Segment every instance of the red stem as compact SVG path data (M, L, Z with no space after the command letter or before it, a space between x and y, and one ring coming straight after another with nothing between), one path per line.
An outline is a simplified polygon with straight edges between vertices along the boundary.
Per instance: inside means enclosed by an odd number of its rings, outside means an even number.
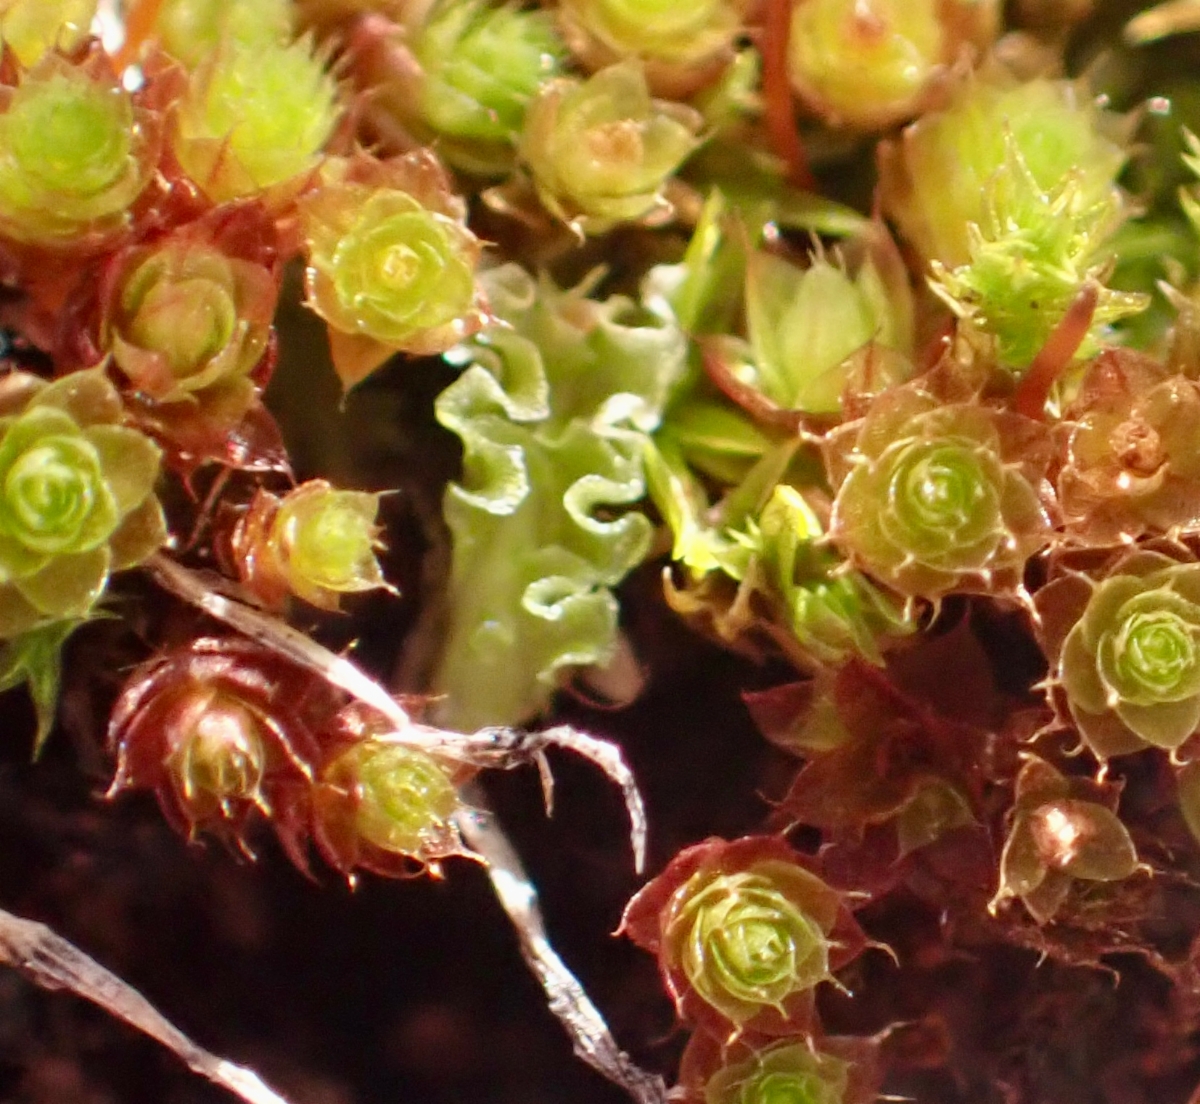
M788 48L793 0L766 0L760 46L763 65L762 77L764 102L764 116L769 136L776 153L787 164L790 183L808 191L815 191L817 186L795 123L787 68Z
M1099 288L1095 282L1089 281L1084 286L1038 352L1013 396L1013 410L1038 421L1044 420L1046 403L1053 385L1070 364L1091 327L1098 301Z

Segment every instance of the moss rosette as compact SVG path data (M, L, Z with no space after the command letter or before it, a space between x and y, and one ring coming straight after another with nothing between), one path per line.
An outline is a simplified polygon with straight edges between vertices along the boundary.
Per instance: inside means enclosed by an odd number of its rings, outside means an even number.
M631 61L607 67L585 81L563 78L545 83L529 110L520 146L521 157L531 172L538 195L549 211L586 234L603 233L619 223L664 217L672 211L663 194L668 179L700 143L697 136L703 122L697 112L681 104L652 99L641 65Z
M703 1104L843 1104L849 1080L847 1061L816 1051L808 1042L781 1042L766 1047L745 1060L722 1068L711 1077L704 1087Z
M411 96L419 106L418 126L428 129L444 159L465 171L490 176L503 175L511 169L528 105L542 83L558 74L565 51L548 13L505 6L496 8L479 0L454 0L435 5L428 18L411 35L411 50L422 71Z
M559 11L559 21L567 43L586 68L593 71L626 58L638 58L644 63L648 82L656 93L674 99L684 99L717 78L733 56L733 43L743 31L751 4L746 0L565 0Z
M158 117L138 107L113 76L102 59L74 65L58 54L50 54L20 78L18 85L0 88L0 234L16 242L53 249L88 250L105 246L132 224L131 207L154 177L161 143Z
M321 151L333 133L340 112L336 83L326 70L325 58L315 53L308 37L287 45L268 39L244 41L229 36L192 74L173 113L170 142L178 163L210 200L220 203L257 195L276 209L284 209L320 162Z
M699 874L682 887L664 936L692 988L703 1000L740 1027L767 1006L786 1016L785 1002L792 994L810 989L828 976L828 947L821 924L806 912L805 905L824 884L806 871L783 863L763 862L746 871L714 877Z
M372 166L364 160L330 163L325 182L300 202L307 257L306 284L309 306L328 322L335 364L344 383L352 385L396 351L418 356L439 354L476 331L484 320L474 273L482 246L466 226L463 204L450 190L447 176L431 153L419 153Z
M324 857L336 868L346 873L361 867L386 875L412 873L415 866L463 852L453 817L461 806L456 787L447 767L426 752L382 738L368 737L335 753L322 770L313 794L313 836Z
M103 592L111 572L139 564L165 541L165 523L153 489L159 471L160 451L145 435L121 424L122 410L119 395L99 371L78 372L48 385L31 377L9 376L0 399L0 636L9 638L54 620L87 616Z
M1118 174L1125 163L1128 126L1119 117L1105 114L1085 89L1071 82L1041 78L1019 83L994 71L967 78L945 110L926 113L898 137L879 144L880 198L883 209L925 263L936 260L951 269L971 262L971 228L985 225L989 201L1016 159L1042 194L1047 196L1069 179L1076 181L1075 210L1087 210L1110 201Z
M940 405L930 394L907 388L877 401L860 427L834 506L831 531L837 546L867 572L904 595L935 599L957 589L992 593L1018 586L1026 559L1047 541L1051 522L1034 484L1020 444L1036 443L1037 431L995 411L968 404Z
M324 481L314 480L293 490L280 503L269 530L268 547L273 560L292 593L321 608L338 608L338 595L374 589L386 585L376 557L379 531L376 521L380 496L372 493L336 489Z
M1071 714L1085 740L1103 749L1112 743L1114 736L1124 735L1132 750L1151 746L1169 750L1179 748L1200 726L1200 563L1155 566L1166 558L1148 552L1130 558L1119 571L1096 585L1080 617L1063 642L1059 673Z
M254 400L255 388L248 377L261 360L268 346L276 298L275 280L263 266L225 255L219 248L178 236L156 246L134 249L120 261L103 337L117 364L137 389L160 403L192 402L215 389L240 392L245 406Z
M815 988L862 951L866 940L838 894L810 867L814 864L777 837L759 836L728 842L714 838L682 851L661 874L638 893L627 907L621 927L638 945L658 955L661 972L682 1018L699 1024L719 1038L746 1031L768 1036L797 1035L813 1022Z
M827 119L843 125L871 128L882 127L910 118L922 107L931 82L953 56L957 44L942 13L943 4L929 0L876 0L865 6L851 0L811 0L793 9L788 54L788 77L803 101Z

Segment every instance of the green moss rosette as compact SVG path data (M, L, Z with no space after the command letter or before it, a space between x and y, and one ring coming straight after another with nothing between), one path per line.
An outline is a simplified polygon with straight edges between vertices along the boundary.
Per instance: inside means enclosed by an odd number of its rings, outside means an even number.
M462 850L453 819L461 804L447 767L422 750L370 736L338 752L323 768L313 794L313 834L315 842L330 864L346 873L360 867L386 874L411 872L415 864L430 862Z
M426 129L436 142L439 153L455 167L482 175L502 175L511 168L528 105L542 83L558 74L565 51L547 12L492 5L481 0L451 0L434 5L427 18L408 36L413 54L421 74L404 91L409 102L401 107L406 115L415 109L417 127ZM384 88L385 105L392 105Z
M31 67L54 48L68 54L80 46L89 33L98 5L98 0L5 0L0 5L0 37L13 51L23 66Z
M918 114L944 82L950 68L969 44L985 48L995 36L1000 22L998 0L832 0L809 0L794 7L790 25L788 67L791 85L808 107L832 125L878 130Z
M170 55L191 70L197 69L218 50L224 40L231 39L244 46L263 43L269 46L285 45L290 40L294 12L290 0L165 0L160 6L155 21L155 31L161 45Z
M33 377L16 374L7 377L0 392L0 637L9 638L52 621L86 616L104 592L110 573L139 564L165 541L165 521L153 490L159 470L160 449L144 435L121 424L123 413L118 394L99 370L76 373L48 385Z
M771 1036L799 1034L812 1022L814 988L862 951L865 939L838 892L828 886L805 859L776 836L749 836L730 843L714 838L680 852L662 873L639 892L626 909L621 928L638 945L658 955L660 968L682 1018L698 1023L720 1038L749 1031Z
M1046 642L1069 713L1084 740L1101 759L1150 747L1175 750L1200 728L1200 563L1182 563L1152 550L1139 550L1122 557L1097 583L1076 574L1039 592L1037 602L1045 626Z
M692 109L677 103L652 99L641 65L631 61L612 66L583 81L565 77L543 84L530 107L520 145L520 157L530 171L539 198L550 212L583 233L602 233L621 223L668 217L672 209L663 192L670 177L700 143L701 116Z
M162 141L159 117L137 106L112 73L106 58L96 54L75 65L53 52L24 74L16 85L0 87L0 235L21 243L59 250L87 250L102 248L130 227L132 207L154 177Z
M454 542L444 649L433 685L442 722L465 728L520 721L537 713L570 670L606 661L616 644L617 604L611 590L648 552L652 527L646 516L628 509L646 494L643 454L646 435L657 426L668 390L684 368L685 339L675 325L638 312L629 299L591 300L585 287L562 291L510 264L483 276L487 298L500 321L449 355L466 370L436 401L437 420L462 438L465 452L462 480L449 486L443 508Z
M878 398L862 422L832 436L829 467L834 478L842 476L833 509L830 531L837 546L866 572L905 595L935 599L954 590L990 593L1011 592L1020 585L1025 562L1050 536L1050 518L1036 488L1048 462L1048 440L1042 426L1018 416L969 404L943 404L917 387L903 387Z
M332 358L344 385L351 387L396 351L422 356L442 352L477 330L484 319L474 271L483 246L466 227L464 203L451 192L448 177L431 152L423 151L381 163L365 156L326 164L320 185L301 199L300 210L308 263L306 278L308 305L329 323Z
M753 4L745 0L564 0L558 16L567 44L591 71L627 58L638 58L645 66L648 82L655 93L681 99L712 82L733 58L733 43L745 29L746 17Z
M848 1082L848 1062L820 1052L807 1042L782 1041L765 1047L743 1061L731 1064L717 1071L704 1086L703 1104L843 1104Z
M236 527L230 544L242 582L264 605L281 609L290 593L322 609L336 610L341 596L387 586L375 553L381 547L377 519L381 495L336 488L324 480L309 480L280 497L260 489Z
M227 254L217 246L183 231L153 245L132 249L116 260L101 341L136 390L162 403L193 402L217 390L237 399L227 403L244 410L257 394L249 375L266 353L277 296L274 275L262 266Z

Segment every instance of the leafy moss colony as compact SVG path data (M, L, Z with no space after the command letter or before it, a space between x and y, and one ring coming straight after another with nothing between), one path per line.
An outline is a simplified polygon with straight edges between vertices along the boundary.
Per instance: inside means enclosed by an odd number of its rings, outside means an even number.
M1200 1100L1200 275L1199 0L458 0L0 0L0 327L0 686L29 694L28 736L9 723L14 754L77 759L96 787L92 816L116 815L140 791L189 842L220 841L222 861L291 862L312 884L485 871L552 1010L582 1057L637 1104L862 1104L897 1093L931 1104ZM555 747L588 761L624 795L635 866L654 875L628 901L618 934L656 962L657 1013L606 1020L545 937L533 885L487 804L488 772L536 766L549 800ZM692 734L731 776L753 763L737 816L681 816L650 802L602 718L710 672L731 684L743 747ZM196 1048L99 966L37 926L0 911L0 958L42 983L72 988L169 1045L194 1069L252 1104L284 1100L255 1075ZM342 464L332 440L357 407L375 464ZM657 768L687 790L692 753L665 741ZM656 732L643 725L634 759L654 762Z

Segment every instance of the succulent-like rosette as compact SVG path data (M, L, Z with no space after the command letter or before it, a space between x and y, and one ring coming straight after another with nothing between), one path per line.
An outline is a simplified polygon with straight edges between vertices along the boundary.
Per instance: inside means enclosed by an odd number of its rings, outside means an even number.
M868 1104L877 1099L884 1072L880 1060L880 1038L822 1035L817 1038L772 1039L743 1035L736 1039L718 1038L704 1031L693 1034L680 1061L678 1095L687 1104Z
M38 379L17 373L7 376L0 391L0 637L9 638L52 621L85 617L103 593L111 572L137 565L162 544L166 536L163 514L153 492L159 469L160 449L143 434L122 424L123 412L118 394L99 370L75 373L48 385Z
M161 0L155 16L154 31L164 51L193 71L219 49L224 40L230 39L244 46L262 42L268 45L285 45L291 37L293 6L288 0Z
M947 269L970 263L972 227L982 227L998 185L1012 188L1011 174L1019 167L1043 198L1071 183L1071 214L1105 208L1114 196L1115 181L1126 159L1125 142L1128 124L1116 116L1106 115L1078 84L1041 78L1018 84L990 73L965 81L945 110L928 112L896 139L880 143L880 196L883 208L925 263L938 259Z
M158 116L138 106L113 73L107 59L95 51L76 64L55 53L48 54L13 85L0 86L0 235L21 243L57 249L88 250L104 247L131 225L133 206L155 175L160 147L161 128Z
M335 488L324 480L309 480L280 497L260 489L235 528L231 543L236 568L243 582L265 605L280 608L289 593L323 609L336 609L341 595L387 586L375 555L379 545L379 529L376 522L381 495Z
M1086 779L1067 778L1042 759L1029 756L1017 777L1014 813L1001 858L999 889L990 906L993 911L1006 899L1018 896L1038 923L1047 923L1066 902L1074 881L1098 883L1121 881L1138 870L1137 854L1129 832L1114 812L1116 791Z
M1200 390L1193 379L1171 374L1160 362L1130 349L1108 349L1092 362L1064 419L1070 427L1065 459L1057 478L1058 494L1068 531L1091 543L1130 541L1151 533L1200 526L1200 416Z
M981 49L989 45L999 28L999 4L992 0L807 0L792 7L787 69L793 87L807 107L832 125L878 130L918 114L954 62L973 48Z
M765 1047L745 1060L725 1067L714 1074L704 1087L704 1104L843 1104L848 1080L848 1062L816 1050L807 1042L781 1041Z
M306 272L307 304L328 322L334 363L345 386L353 386L398 350L418 356L442 352L476 331L485 319L474 273L482 245L466 227L464 203L451 192L444 172L431 153L425 151L383 162L365 156L327 164L320 185L302 198L300 207L308 264Z
M431 865L439 859L465 852L452 817L461 807L451 767L424 751L386 737L369 735L334 753L322 767L313 795L312 839L328 862L346 875L360 868L386 875L411 873L416 865Z
M1042 427L1026 418L972 404L943 404L927 392L911 386L893 390L875 401L861 423L833 436L829 453L831 474L838 485L830 531L839 548L871 575L906 595L935 599L955 589L994 593L1019 587L1025 562L1048 538L1051 520L1037 489L1049 459L1049 441Z
M321 151L331 136L339 114L336 84L307 38L286 45L269 40L244 42L228 36L191 76L173 114L170 143L179 165L212 201L220 203L247 196L262 196L272 204L291 197L318 163Z
M0 36L25 68L31 68L45 55L55 48L69 54L85 40L97 11L97 0L0 0Z
M640 63L629 61L608 67L583 81L564 77L543 84L530 107L520 146L521 158L530 170L538 195L549 211L584 233L602 233L620 223L668 217L672 209L663 192L670 177L700 143L701 116L682 104L652 99Z
M288 818L304 807L319 751L307 711L319 695L313 676L280 660L271 650L250 641L232 638L201 638L182 648L151 660L132 673L114 707L108 730L108 743L118 760L109 798L128 790L152 789L169 823L189 836L208 830L245 849L244 831L255 816Z
M745 19L752 4L746 0L567 0L560 6L560 22L567 43L592 71L629 57L639 58L645 65L648 82L656 93L681 99L714 80L733 57L733 42L744 30Z
M627 908L621 927L638 945L658 955L664 978L681 1016L726 1032L731 1028L774 1035L793 1033L808 1025L812 1012L813 989L863 949L865 940L842 900L811 868L811 863L778 837L747 837L732 843L713 839L682 851L659 876L636 895Z
M1044 586L1035 599L1042 618L1043 641L1070 715L1083 740L1101 759L1153 747L1172 750L1181 746L1200 726L1200 563L1181 562L1162 552L1140 548L1121 557L1096 582L1077 572Z
M276 276L262 264L230 254L202 233L186 228L148 245L132 248L115 258L105 280L100 342L136 390L158 403L194 402L220 392L223 405L247 408L258 393L249 376L267 351L277 296Z

